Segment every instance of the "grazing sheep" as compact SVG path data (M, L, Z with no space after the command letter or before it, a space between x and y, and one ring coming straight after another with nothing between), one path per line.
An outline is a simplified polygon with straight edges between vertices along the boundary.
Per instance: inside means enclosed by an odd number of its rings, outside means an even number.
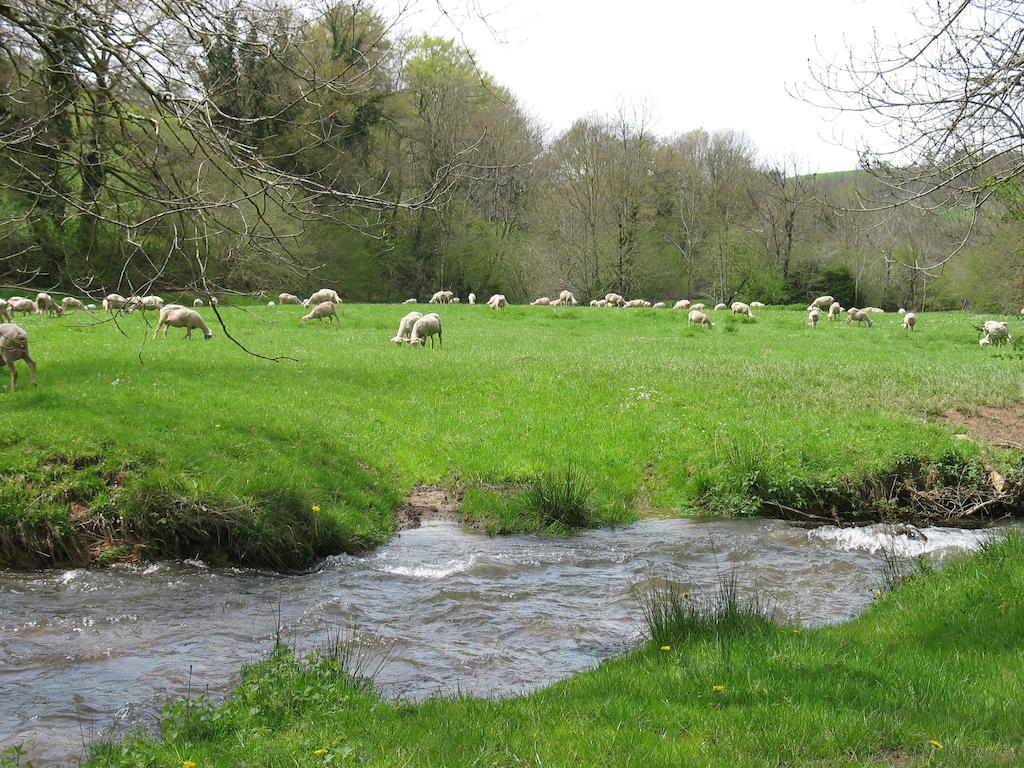
M690 307L691 303L689 300L683 299L678 301L673 305L673 309L679 310L680 309L686 309Z
M714 310L717 311L723 310L727 308L727 305L724 303L719 303L715 305Z
M418 300L415 298L410 298L401 303L405 305L413 304L417 304Z
M877 307L867 307L862 310L869 313L885 314L885 310Z
M204 306L204 303L202 299L198 298L196 298L193 302L193 307L195 308L199 308Z
M169 327L178 327L187 329L186 338L191 338L192 329L201 329L206 340L212 338L213 334L199 313L182 305L172 304L166 304L160 308L159 320L157 325L154 329L153 338L155 339L159 330L163 328L163 337L166 338Z
M530 305L546 306L552 304L551 300L547 297L540 297L533 301Z
M22 297L12 297L7 300L9 307L13 312L30 313L41 315L42 311L35 301Z
M409 341L414 325L419 319L423 317L423 314L417 311L413 311L404 316L401 320L396 336L390 340L398 345Z
M908 312L904 314L902 326L909 331L913 331L916 325L917 321L916 314L912 312Z
M447 303L447 291L436 291L431 297L428 301L429 304Z
M136 308L143 310L160 310L165 306L165 302L163 298L155 295L150 295L139 298L134 296L134 302L129 298L129 309Z
M36 302L40 315L45 312L51 315L58 315L63 314L64 309L62 305L56 304L48 293L41 292L37 294Z
M650 306L650 304L641 299L636 299L628 301L624 304L624 307L629 308L644 308L646 304L646 306Z
M87 304L85 307L86 310L90 312L94 312L98 310L97 305L93 304Z
M18 360L23 360L29 368L32 385L37 387L36 364L29 353L27 333L18 325L11 323L0 324L0 367L6 366L10 373L10 391L15 393L18 374L14 363Z
M610 306L621 307L625 306L626 303L623 296L615 292L606 294L604 298Z
M302 305L303 302L295 295L288 293L280 293L278 297L280 304L285 305Z
M828 312L828 320L831 321L836 319L843 310L843 309L839 303L834 301L829 307Z
M268 300L267 306L271 308L275 307L275 302L271 300L269 302Z
M475 305L476 301L476 294L472 292L471 291L468 295L467 300L468 298L468 304L473 305Z
M1004 344L1012 339L1009 328L1009 324L1004 321L985 321L984 326L985 336L978 342L982 347L986 347L991 344L1000 345Z
M455 304L459 304L462 300L458 297L454 297L451 301L450 303Z
M63 298L61 303L65 311L69 309L85 309L83 302L75 297L67 296Z
M836 300L833 296L821 296L814 300L808 308L808 312L811 309L816 307L822 309L827 307Z
M561 306L565 303L559 298L560 299L555 299L550 301L548 305L549 306L556 307Z
M219 306L219 299L215 296L211 296L209 302L211 307L215 307Z
M696 324L706 326L710 328L714 326L709 317L704 313L697 309L691 309L688 314L688 325Z
M692 304L690 305L690 309L695 310L702 310L707 306L703 303L695 303L697 304Z
M593 307L597 307L599 306L598 299L593 299L589 301L589 306Z
M667 306L665 302L658 302L654 304L653 303L653 308L658 309L666 308Z
M505 296L501 294L494 294L488 301L486 305L495 310L498 310L507 307L508 303Z
M742 314L752 318L754 317L751 310L751 307L746 303L737 301L732 303L730 307L733 315Z
M303 323L312 319L317 319L320 321L326 317L331 322L337 319L334 302L329 301L324 301L319 303L307 314L301 318Z
M808 316L809 324L814 328L816 328L819 320L820 310L816 307L814 307L809 311Z
M872 327L873 323L867 310L857 309L853 308L848 311L848 324L855 322L859 322L866 323L867 327Z
M766 306L765 304L759 301L754 301L749 304L753 308L762 308Z
M310 296L307 300L307 306L319 305L325 302L331 302L335 304L341 304L341 300L337 292L331 289L322 288Z
M559 295L559 299L563 305L567 305L576 306L578 302L574 295L571 291L567 290L562 290Z
M905 308L901 307L897 310L901 316L905 315L907 311Z
M411 346L425 346L425 340L430 337L431 349L434 345L434 336L437 336L439 347L443 349L443 344L441 320L439 316L435 313L429 313L416 320L413 326L410 341Z
M6 300L0 298L0 317L6 320L7 322L11 322L13 317L12 309Z

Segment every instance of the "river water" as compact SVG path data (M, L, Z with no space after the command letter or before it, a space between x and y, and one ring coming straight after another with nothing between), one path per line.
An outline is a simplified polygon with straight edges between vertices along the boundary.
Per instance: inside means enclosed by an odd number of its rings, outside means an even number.
M650 520L562 539L528 536L487 537L466 532L451 523L431 523L404 533L369 555L331 557L310 573L285 575L242 569L213 569L198 561L119 566L107 569L0 573L0 748L21 743L37 766L73 763L87 742L138 723L153 724L163 703L199 691L222 696L236 681L240 665L261 659L270 649L278 626L285 641L305 653L340 632L366 670L377 670L377 688L386 696L412 699L458 692L497 697L537 688L626 651L640 640L642 626L634 587L652 574L674 580L695 592L715 589L721 575L735 572L741 586L770 596L780 614L809 626L853 618L869 604L881 581L881 548L895 549L900 555L940 557L975 547L989 532L924 528L924 538L893 534L885 529L807 529L776 521Z

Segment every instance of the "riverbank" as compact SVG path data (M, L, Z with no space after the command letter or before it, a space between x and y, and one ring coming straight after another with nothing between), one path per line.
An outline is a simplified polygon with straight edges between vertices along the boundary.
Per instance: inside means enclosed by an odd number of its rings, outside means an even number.
M568 765L837 766L1017 766L1023 758L1024 722L1018 715L1024 684L1018 670L1024 647L1024 537L1015 533L975 553L957 558L939 569L919 569L892 591L882 593L864 615L843 625L803 630L766 620L731 601L716 601L714 612L688 609L702 597L674 593L684 607L673 619L659 624L655 638L638 651L531 695L498 701L460 698L394 705L383 702L363 681L349 677L330 655L298 660L283 648L268 661L249 668L234 695L218 706L198 698L168 708L160 740L137 737L95 749L89 768L192 764L204 768L268 765L316 766L355 763L370 766Z
M829 322L811 330L800 311L768 308L754 321L719 314L713 330L687 327L683 314L667 310L614 311L583 308L511 307L502 312L462 305L438 308L445 322L445 349L412 350L388 342L407 306L342 305L339 324L300 324L295 307L221 307L232 334L261 355L293 358L272 363L246 354L227 339L208 308L203 310L215 331L214 340L149 339L142 313L97 325L82 312L58 319L23 317L40 370L40 386L5 395L0 420L0 567L34 567L176 557L286 569L305 567L329 553L361 551L387 540L396 530L396 512L418 484L450 490L468 524L491 533L565 528L544 509L570 471L577 476L575 525L608 525L649 514L762 514L808 520L961 522L1021 513L1021 452L970 437L968 426L943 417L951 412L969 416L978 405L1017 414L1024 397L1019 358L977 346L975 327L983 319L959 313L923 314L914 333L901 330L897 316L881 316L873 330Z

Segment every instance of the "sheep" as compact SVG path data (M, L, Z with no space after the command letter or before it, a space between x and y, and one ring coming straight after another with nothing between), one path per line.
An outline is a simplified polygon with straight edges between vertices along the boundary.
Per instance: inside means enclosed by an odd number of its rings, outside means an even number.
M207 325L200 314L194 310L178 304L166 304L160 308L159 319L157 325L154 329L153 338L155 339L159 330L163 328L163 336L166 340L168 327L178 327L187 329L186 338L191 338L192 329L201 329L205 339L209 340L214 334Z
M809 324L814 328L816 328L819 320L820 312L819 308L814 307L809 311L808 316Z
M417 311L413 311L404 316L400 321L397 335L390 340L398 345L409 341L414 325L419 319L423 317L423 314Z
M876 307L867 307L862 310L865 312L871 313L884 314L886 310Z
M486 305L495 310L498 310L507 307L508 303L505 296L501 294L494 294L488 301Z
M598 307L598 308L610 306L607 300L602 298L603 299L595 299L591 301L591 306Z
M268 301L267 306L270 308L272 308L276 306L274 301L273 300L269 300L271 301Z
M455 304L459 304L462 300L458 297L454 297L451 301L450 303Z
M83 302L75 297L67 296L62 299L61 304L65 311L69 309L85 309Z
M762 308L766 306L765 304L759 301L754 301L750 303L750 307L753 308Z
M211 307L215 307L219 306L219 299L215 296L211 296L209 302Z
M550 305L553 302L547 297L540 297L531 302L531 305L544 306Z
M475 305L476 301L476 295L473 291L468 294L468 304L473 305Z
M710 328L714 327L714 325L706 314L697 309L692 309L688 314L688 325L696 324L709 327Z
M612 292L605 295L605 299L610 306L621 307L625 306L626 302L620 294Z
M133 297L129 299L128 309L137 308L143 310L160 310L165 306L165 302L162 297L154 295L140 297Z
M645 304L645 301L641 299L636 299L628 301L624 304L624 307L629 308L644 308Z
M597 307L599 306L598 301L598 299L593 299L589 301L589 306L593 307Z
M654 304L653 303L653 308L658 309L662 309L667 307L666 303L664 302L658 302Z
M853 308L848 311L848 318L847 323L858 322L866 323L867 327L872 327L873 323L867 310Z
M416 298L408 298L403 302L403 305L416 304L419 302Z
M690 309L695 310L702 310L707 306L703 303L695 303L697 304L692 304L690 305Z
M22 297L12 297L7 300L9 307L13 312L30 313L41 315L42 311L35 301Z
M342 302L337 292L331 289L322 288L311 295L308 299L308 306L312 306L321 304L325 302L331 302L335 304L340 304Z
M296 295L288 293L280 293L278 296L279 303L283 305L302 305L302 301Z
M40 315L44 311L51 315L58 315L63 314L64 309L62 305L57 305L49 294L44 292L37 293L36 302Z
M559 299L563 305L567 305L576 306L578 302L574 295L571 291L567 290L562 290L559 295Z
M745 303L737 301L732 303L730 308L733 315L739 314L743 314L751 318L754 317L749 305Z
M816 307L822 309L829 306L831 303L835 302L835 298L832 296L820 296L812 302L808 309L809 310Z
M0 299L0 318L5 319L7 322L11 322L13 318L13 313L11 308L7 301L1 298Z
M834 301L828 308L828 320L831 321L836 319L843 310L839 302Z
M548 304L548 306L556 307L561 306L565 303L559 298L557 299L551 300Z
M715 305L714 310L717 311L723 310L727 308L727 305L723 303L719 303Z
M93 304L90 303L85 306L86 311L93 312L97 311L97 305Z
M427 302L430 304L447 303L445 291L436 291Z
M196 308L200 308L204 306L204 303L202 299L198 298L196 298L193 302L193 307Z
M324 301L319 303L307 314L301 318L303 323L312 319L317 319L322 322L322 319L326 317L332 322L337 319L334 302L329 301Z
M434 341L433 337L437 335L439 347L443 349L443 344L441 320L439 316L435 313L430 313L416 320L413 326L410 341L411 346L425 346L425 341L429 336L431 343L431 349L434 345Z
M36 364L29 353L27 333L18 325L11 323L0 324L0 367L6 366L10 373L10 392L15 393L18 374L14 363L18 360L23 360L30 370L31 384L37 386Z
M908 312L904 314L902 326L909 331L913 331L917 321L916 314L912 312Z
M682 309L686 309L690 307L691 303L689 300L683 299L678 301L673 305L673 309L679 310Z
M985 336L978 342L982 347L986 347L992 344L1001 345L1012 339L1009 329L1009 324L1004 321L985 321L984 326Z
M899 315L904 316L907 312L907 311L904 307L900 307L897 311Z

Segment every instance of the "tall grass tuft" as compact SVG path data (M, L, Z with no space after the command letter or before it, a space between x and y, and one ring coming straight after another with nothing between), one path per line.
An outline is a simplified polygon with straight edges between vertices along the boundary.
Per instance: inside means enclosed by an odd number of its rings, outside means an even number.
M525 502L528 508L536 514L544 526L553 529L563 528L574 529L594 527L597 516L597 511L593 499L593 486L570 462L565 470L548 472L535 479L525 493Z

